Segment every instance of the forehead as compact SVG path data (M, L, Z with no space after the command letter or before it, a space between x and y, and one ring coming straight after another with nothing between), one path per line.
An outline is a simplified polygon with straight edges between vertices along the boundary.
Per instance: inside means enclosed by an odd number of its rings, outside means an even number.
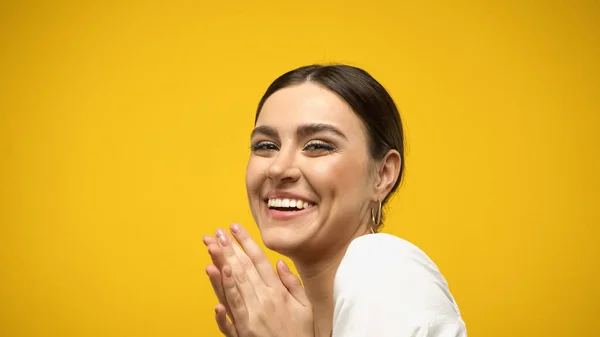
M256 124L256 126L267 125L275 128L281 131L294 130L297 126L309 123L325 123L334 125L340 129L349 136L354 135L362 135L363 125L359 117L354 113L349 105L340 97L335 93L326 88L309 82L284 88L279 90L273 94L265 101Z

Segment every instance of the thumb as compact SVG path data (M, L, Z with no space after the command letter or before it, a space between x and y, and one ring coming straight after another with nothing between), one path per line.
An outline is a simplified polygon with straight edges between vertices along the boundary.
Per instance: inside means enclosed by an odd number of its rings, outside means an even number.
M285 262L280 260L277 264L277 268L279 277L283 284L288 290L293 297L301 304L306 307L310 307L310 302L302 285L300 280L297 276L293 274Z

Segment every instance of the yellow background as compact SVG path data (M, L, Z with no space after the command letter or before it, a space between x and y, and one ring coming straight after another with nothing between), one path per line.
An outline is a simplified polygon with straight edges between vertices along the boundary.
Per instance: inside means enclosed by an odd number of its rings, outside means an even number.
M219 336L213 317L214 296L203 270L209 260L200 237L234 221L247 225L257 235L245 198L244 176L255 106L271 80L288 69L315 62L347 62L367 69L390 90L401 109L406 126L409 150L405 184L390 206L386 231L405 237L423 248L437 263L448 280L472 336L593 336L600 311L599 242L600 136L599 6L597 1L487 1L408 2L384 1L339 2L235 1L123 2L3 1L0 8L0 336Z

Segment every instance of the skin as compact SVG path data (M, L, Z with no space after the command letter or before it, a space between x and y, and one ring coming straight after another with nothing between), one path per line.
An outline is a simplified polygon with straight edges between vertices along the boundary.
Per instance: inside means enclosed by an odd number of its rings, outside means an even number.
M221 228L214 237L205 236L203 240L207 246L213 262L206 270L220 302L216 308L216 320L222 332L228 336L329 336L332 330L333 308L333 284L335 273L348 246L354 238L370 233L371 211L390 191L399 175L400 154L391 149L382 160L373 160L369 154L366 130L362 122L345 101L334 93L316 84L305 83L278 90L264 103L251 138L253 150L247 165L246 186L250 207L266 247L291 258L302 279L304 288L283 262L278 262L276 274L261 250L242 227L236 224L231 228L233 236L240 246ZM311 202L314 206L288 219L279 219L269 212L266 199L275 193L291 193ZM231 305L235 300L244 303L240 312L252 313L245 316ZM282 330L285 326L293 327L289 334ZM264 317L264 322L257 323L256 317ZM271 306L284 309L274 310Z

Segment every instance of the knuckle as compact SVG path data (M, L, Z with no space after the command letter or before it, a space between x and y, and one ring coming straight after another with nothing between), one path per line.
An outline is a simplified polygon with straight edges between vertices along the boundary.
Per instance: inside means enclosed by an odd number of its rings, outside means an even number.
M228 301L230 306L231 311L238 311L242 308L243 308L245 304L244 305L243 299L239 296L240 295L236 293L234 294L230 294L230 296L227 296Z
M238 310L243 308L244 304L243 300L239 297L237 297L233 299L232 304L232 308Z
M243 266L244 270L249 270L253 268L254 266L254 262L253 264L252 258L247 257L239 259L241 260L242 268Z
M261 256L255 252L254 253L249 255L249 259L253 265L259 264L261 260Z
M261 302L262 302L263 307L266 308L267 311L269 311L275 308L276 306L271 296L267 297L263 297Z
M235 277L236 281L240 284L245 284L247 281L248 283L249 278L247 274L248 273L242 272L238 273L236 273Z
M227 290L232 290L230 289L235 288L235 282L233 278L229 277L222 277L222 282L223 288Z

